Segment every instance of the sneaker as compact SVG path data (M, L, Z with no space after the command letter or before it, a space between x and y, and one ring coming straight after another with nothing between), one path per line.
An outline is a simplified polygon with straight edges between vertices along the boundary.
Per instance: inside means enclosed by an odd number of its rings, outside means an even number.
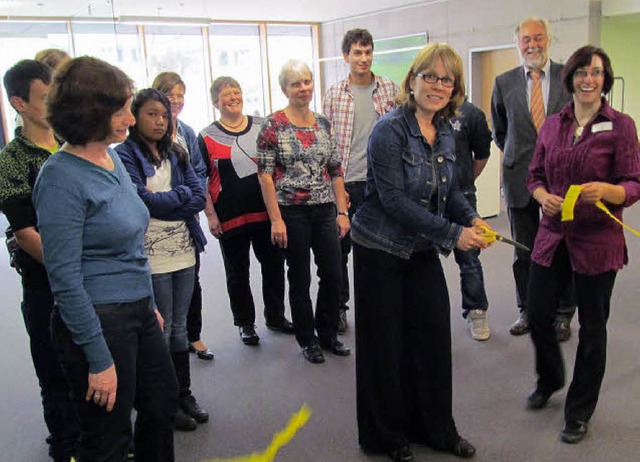
M487 315L486 311L482 310L470 310L467 315L466 319L472 338L476 340L483 341L489 339L490 335L490 330L487 319Z
M342 333L346 331L348 327L347 315L346 310L345 308L340 308L339 311L339 315L338 326L337 328L338 332Z

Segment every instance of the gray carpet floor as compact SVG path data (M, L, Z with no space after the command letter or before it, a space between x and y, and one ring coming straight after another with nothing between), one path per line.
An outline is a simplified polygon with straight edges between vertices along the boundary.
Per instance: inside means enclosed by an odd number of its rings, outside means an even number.
M533 351L529 337L512 337L507 330L516 317L514 287L511 274L512 248L499 242L482 254L490 306L488 313L493 336L486 342L473 341L460 314L460 300L457 268L452 258L443 259L451 296L454 376L454 412L460 433L477 446L476 461L632 461L640 451L639 420L640 367L638 363L640 306L640 238L627 233L630 263L618 276L614 291L609 329L608 365L599 403L587 437L581 444L573 446L560 443L558 436L563 424L563 407L566 388L555 395L546 409L534 413L525 409L525 399L534 386ZM261 312L256 325L262 341L258 347L243 346L233 325L224 282L224 272L218 245L211 237L201 272L205 307L203 339L217 355L212 363L191 358L194 395L211 414L211 420L192 433L179 433L175 435L176 461L189 462L233 458L265 450L274 434L285 426L291 416L306 402L313 411L309 421L277 455L275 461L382 461L388 458L368 456L358 448L355 409L354 356L343 358L328 355L325 365L312 365L303 359L293 337L266 330ZM46 430L42 418L37 384L29 356L27 339L19 308L21 289L17 275L8 267L4 244L0 253L0 284L2 319L0 326L0 461L47 461ZM563 345L567 369L570 376L577 342L578 321L573 320L573 337ZM417 461L458 460L452 456L415 445ZM252 271L255 302L261 308L259 270L254 260ZM505 213L489 221L499 232L509 236ZM640 207L626 213L626 222L640 229ZM343 337L346 344L354 347L353 324ZM5 216L0 216L0 226L5 227Z

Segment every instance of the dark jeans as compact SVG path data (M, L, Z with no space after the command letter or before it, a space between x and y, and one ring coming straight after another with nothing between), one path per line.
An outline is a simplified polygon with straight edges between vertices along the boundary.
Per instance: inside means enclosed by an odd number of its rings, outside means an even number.
M508 214L510 225L511 235L514 240L532 249L539 226L540 220L540 205L531 197L529 204L523 208L508 208ZM521 312L526 312L529 306L527 298L529 278L529 272L531 264L531 253L521 249L515 248L514 253L513 271L516 287L517 304ZM555 304L556 317L562 317L570 320L574 315L576 308L574 280L569 274L562 285L562 293Z
M465 251L455 248L454 253L455 260L459 267L463 314L466 315L469 310L481 310L486 311L488 308L488 302L485 287L482 266L479 257L480 251L476 249ZM471 206L477 211L477 199L474 193L465 194L465 196Z
M51 435L49 455L56 461L67 460L76 453L76 449L80 435L80 428L75 408L70 396L69 386L66 379L53 347L51 336L51 316L54 305L53 297L49 286L37 287L23 286L23 301L21 307L26 329L29 336L31 355L40 387L44 417L45 422Z
M137 460L163 462L174 460L172 423L177 409L178 386L170 355L155 315L147 298L136 302L98 305L94 308L100 320L104 337L115 363L117 374L117 395L114 409L110 412L90 401L85 400L88 384L88 364L82 350L73 341L70 333L57 311L54 312L52 326L54 341L71 387L72 396L80 419L81 435L79 454L77 458L78 462L123 462L126 458L131 439L131 413L134 406L137 410L134 440Z
M289 297L296 338L302 347L319 341L314 332L314 325L318 335L323 339L333 338L337 334L339 292L342 281L340 262L340 248L338 231L336 221L336 209L333 203L316 205L303 205L281 206L281 212L287 228L288 245L285 255L288 267ZM309 291L311 282L310 255L312 249L319 279L315 319Z
M347 310L348 306L347 304L350 298L348 263L349 253L351 252L352 244L350 237L350 232L348 232L341 241L342 263L342 288L340 292L340 300L339 304L340 308ZM350 222L364 200L364 194L366 182L361 182L351 182L345 183L345 189L349 197L350 204L349 211Z
M610 301L616 276L615 270L595 275L588 275L573 273L575 280L579 322L579 341L574 368L573 378L567 394L565 405L565 421L589 421L595 409L606 366L607 324L610 308ZM538 379L537 387L543 392L550 393L561 388L566 380L562 355L553 324L555 315L553 308L562 292L562 280L566 279L566 274L572 272L566 246L562 243L556 251L551 267L543 267L533 262L531 270L531 279L529 284L531 337L535 348Z
M250 285L250 257L249 250L252 245L255 256L261 265L262 285L262 291L264 306L264 317L268 325L280 325L284 319L284 294L285 288L284 261L282 253L271 241L271 232L270 223L264 223L247 229L239 230L228 237L223 235L219 241L222 253L225 268L227 288L230 300L230 304L236 326L253 326L255 322L255 306Z
M192 343L199 341L202 329L202 291L199 277L200 265L200 254L196 251L195 279L194 284L193 293L187 316L187 337L189 342Z
M442 450L450 449L459 439L452 415L452 373L450 307L446 282L437 251L414 253L408 261L385 252L360 246L356 243L354 247L354 284L355 306L357 416L360 444L365 450L378 452L411 442L417 442Z

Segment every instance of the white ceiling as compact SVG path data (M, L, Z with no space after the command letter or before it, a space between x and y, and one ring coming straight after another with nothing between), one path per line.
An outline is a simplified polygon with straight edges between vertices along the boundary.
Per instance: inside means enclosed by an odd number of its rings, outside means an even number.
M324 22L343 18L356 16L383 10L411 5L442 2L447 0L260 0L76 0L0 0L0 17L14 17L113 18L142 17L165 18L196 18L205 19L247 21L252 20L275 21Z

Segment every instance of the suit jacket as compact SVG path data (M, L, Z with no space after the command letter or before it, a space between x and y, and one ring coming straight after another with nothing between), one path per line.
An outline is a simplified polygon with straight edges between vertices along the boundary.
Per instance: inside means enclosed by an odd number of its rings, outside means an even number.
M513 208L521 208L527 206L530 200L531 196L526 186L529 166L532 160L537 138L537 134L527 101L527 83L524 71L521 65L496 77L492 94L491 111L494 139L497 145L504 153L502 170L505 199L507 206ZM551 62L550 68L549 93L546 114L548 116L560 111L572 96L564 88L561 79L562 64Z

